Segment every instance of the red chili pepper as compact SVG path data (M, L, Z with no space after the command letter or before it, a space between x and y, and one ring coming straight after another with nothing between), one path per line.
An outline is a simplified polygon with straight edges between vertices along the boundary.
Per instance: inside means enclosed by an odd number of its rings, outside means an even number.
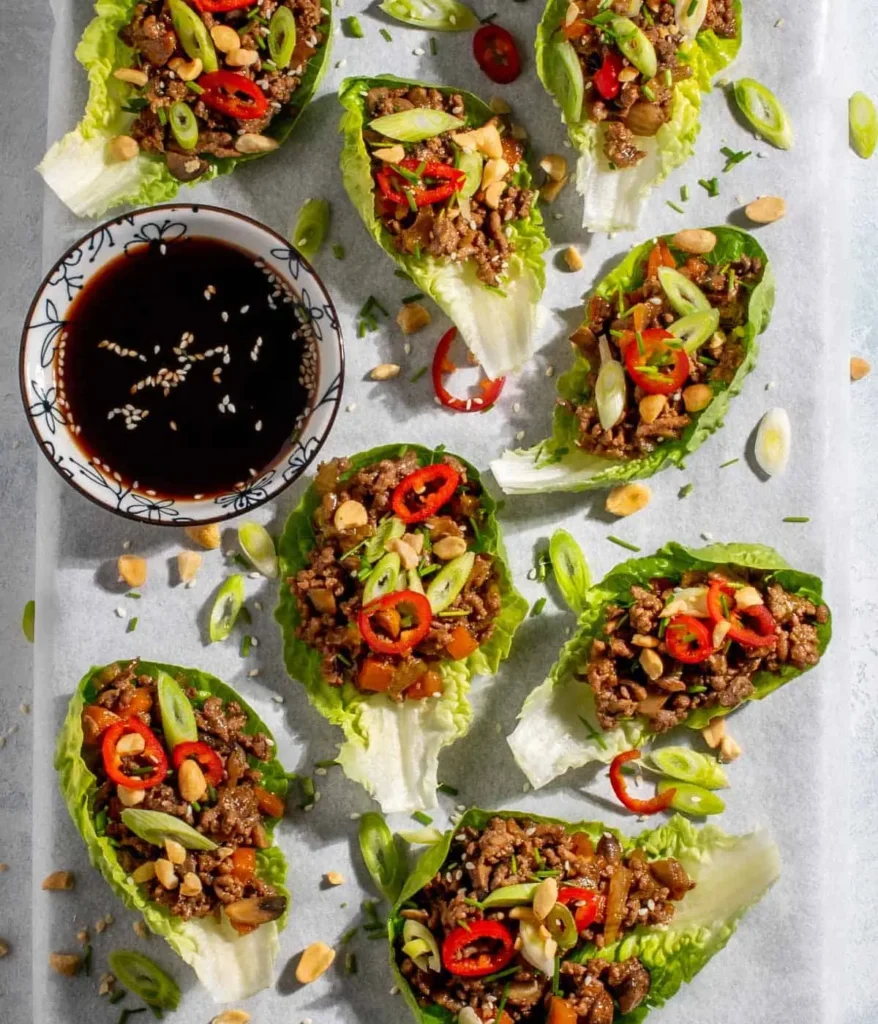
M578 887L565 887L560 889L558 896L558 902L563 905L575 904L574 913L574 920L578 933L582 932L595 922L603 911L604 899L600 894L590 890Z
M257 84L238 73L222 70L201 75L197 82L203 91L199 98L208 106L230 117L243 120L259 119L268 111L268 100L265 94Z
M432 366L432 377L435 393L443 406L457 412L482 412L492 407L496 402L505 384L505 377L481 380L482 395L471 399L461 399L450 394L445 387L443 381L443 374L450 372L447 368L455 366L447 358L450 347L458 330L453 327L441 338L434 355Z
M255 0L194 0L195 5L200 11L214 13L226 12L252 6Z
M707 599L708 612L714 623L729 622L731 627L726 634L726 638L737 642L746 647L759 648L773 647L777 643L776 622L770 611L763 605L740 609L734 607L734 588L719 580L714 580L709 589ZM742 624L740 615L753 619L756 629L749 629Z
M222 762L218 754L206 743L198 741L179 743L173 750L172 759L175 769L179 769L184 760L191 757L197 761L203 772L206 780L209 784L215 787L222 782L224 771Z
M677 615L670 619L665 632L664 641L671 656L678 661L687 664L697 664L703 662L712 654L714 649L711 633L707 626L697 618L687 615Z
M515 956L514 940L511 933L501 922L494 920L482 920L468 923L466 928L460 927L453 930L445 938L442 949L442 958L445 968L453 975L472 978L485 976L505 968ZM480 940L491 940L499 944L499 948L492 952L478 952L468 956L463 953L471 945Z
M425 595L409 590L403 590L384 595L364 606L359 615L358 624L361 635L370 648L377 653L400 655L404 655L411 651L429 632L432 616L432 609ZM400 612L411 615L414 620L414 626L400 627L398 637L389 638L376 632L372 624L373 617L378 613L393 611L399 616Z
M672 788L657 796L648 800L637 799L628 794L626 781L622 773L622 766L630 761L640 759L640 749L634 749L622 753L616 756L610 764L610 778L613 791L621 803L629 810L640 815L650 815L665 810L671 803L676 793L676 789Z
M394 490L391 500L394 514L405 523L410 524L424 521L439 511L452 497L460 482L460 474L452 467L444 462L420 468L403 479Z
M149 789L163 782L168 768L167 756L158 737L135 716L110 726L104 734L102 745L102 755L104 768L108 777L115 783L131 789L142 790ZM130 734L138 734L145 740L145 746L142 752L131 755L122 755L117 750L117 746L122 737ZM129 775L123 770L122 763L123 756L133 757L151 769L148 775Z
M462 190L466 181L465 172L450 165L435 161L423 162L413 158L405 158L398 166L413 173L423 166L417 183L410 181L392 165L387 165L376 173L376 180L385 199L402 206L408 205L410 196L418 208L434 204L449 198L455 193ZM426 179L436 179L446 183L427 187L425 183Z
M473 40L473 54L482 71L494 82L500 84L508 84L517 79L521 71L521 60L515 40L507 30L494 24L485 24L477 31Z
M610 51L604 58L601 68L593 75L594 85L603 100L614 100L621 92L621 84L619 78L619 74L624 65L623 57L615 51Z
M673 335L661 328L653 328L640 333L626 332L621 341L623 347L626 370L633 381L649 394L670 394L680 389L687 379L689 372L689 359L681 347L673 348L668 346L667 340L676 341Z

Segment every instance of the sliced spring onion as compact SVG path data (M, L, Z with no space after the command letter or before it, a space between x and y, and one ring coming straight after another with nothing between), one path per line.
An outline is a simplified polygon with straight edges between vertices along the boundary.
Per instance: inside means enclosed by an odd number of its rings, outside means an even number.
M365 605L379 598L396 590L400 578L401 562L400 556L395 552L389 552L380 559L366 581L363 594L363 604Z
M162 847L167 839L173 839L187 849L212 851L218 848L216 843L190 826L184 820L162 812L132 808L128 808L122 811L122 821L135 835L155 846Z
M379 524L375 534L367 541L364 551L364 556L369 563L376 563L386 552L388 543L392 540L402 538L406 530L406 526L401 520L394 516L384 520Z
M437 973L442 970L440 954L438 944L432 933L425 925L418 921L406 920L403 929L403 939L406 944L418 942L424 945L416 955L409 954L421 970L430 970Z
M292 241L295 248L310 262L316 256L324 241L330 222L330 206L327 200L313 198L306 201L300 209L292 235Z
M253 522L245 522L238 528L238 541L244 553L252 564L254 568L267 578L272 579L278 576L278 561L274 541L263 525Z
M788 116L781 103L770 89L752 78L743 78L734 83L734 94L739 109L757 133L776 147L789 150L793 144L793 128Z
M426 595L430 603L434 615L446 610L459 594L465 585L472 571L476 555L472 552L466 552L446 564L436 575L427 588Z
M292 10L285 6L279 6L270 20L268 46L272 60L278 69L283 69L289 66L297 41L296 23Z
M373 119L368 125L371 129L389 138L403 142L419 142L435 137L446 131L464 127L464 121L444 111L430 108L413 108Z
M443 833L435 827L426 827L419 830L407 831L400 831L398 834L403 840L413 845L434 845L443 840Z
M353 38L363 38L365 34L360 21L358 17L354 16L350 16L343 19L343 24L346 29L346 34Z
M591 585L590 571L584 555L579 545L567 531L558 528L551 537L549 551L554 577L565 601L573 612L580 615L584 608L584 598Z
M522 919L520 923L519 934L521 941L520 955L530 964L549 978L553 977L555 964L554 955L549 955L546 942L541 931L541 923L535 919Z
M413 26L441 31L467 31L477 28L479 23L476 15L468 6L456 0L383 0L380 9L400 22Z
M653 45L644 33L634 22L627 18L613 18L610 27L620 51L648 80L656 75L658 65L656 52Z
M190 59L200 59L205 73L217 72L219 66L215 47L204 21L184 0L168 0L173 25L181 46Z
M171 104L168 115L169 122L172 133L179 146L183 149L189 151L193 150L197 146L199 131L197 119L190 105L181 100Z
M219 589L216 596L211 610L209 624L209 635L211 642L219 642L225 640L230 634L243 604L245 597L244 577L240 574L234 574L226 579Z
M565 951L575 946L578 940L578 933L573 916L568 908L562 904L556 903L544 920L545 926L557 943L559 950Z
M482 155L476 151L460 151L457 160L457 167L466 174L466 180L462 189L458 194L461 199L469 199L479 190L482 178L484 161Z
M699 786L670 779L663 779L658 784L657 791L660 796L672 787L676 791L670 806L676 810L695 816L703 816L719 814L725 810L725 803L717 794Z
M849 122L850 144L856 154L863 159L869 159L873 155L878 144L878 113L875 105L871 98L863 92L859 91L851 96L849 102Z
M120 983L132 993L142 999L151 1007L161 1010L177 1010L181 997L181 991L176 982L161 968L146 956L136 951L123 949L111 951L108 957L109 967Z
M704 754L685 747L667 747L651 751L649 758L651 764L663 774L672 778L710 789L726 788L728 784L726 773L715 759Z
M700 288L674 268L663 266L658 271L659 281L672 307L682 316L687 316L699 312L706 312L712 309L710 302Z
M701 28L705 19L709 5L707 0L676 0L675 13L674 19L685 40L694 40Z
M626 380L623 365L617 360L613 359L607 339L603 336L599 340L599 347L601 358L601 366L595 386L595 399L601 425L604 430L609 430L619 421L625 412L626 400Z
M26 639L31 643L34 643L35 631L35 600L29 600L24 607L22 617L22 630Z
M407 873L406 862L395 839L382 815L377 812L369 812L360 818L359 831L359 842L362 858L374 882L390 903L395 903L404 883Z
M164 671L159 671L157 683L157 693L161 717L162 730L171 749L184 742L194 742L198 740L198 730L192 705L179 683Z
M719 327L720 314L718 309L713 307L708 310L704 310L684 316L669 326L668 331L681 341L684 351L690 354L695 353L704 343L710 339Z
M546 68L550 76L549 89L561 108L565 121L569 124L577 124L581 121L585 87L584 73L579 58L572 44L567 39L556 39L550 44L551 52L546 61Z
M532 902L538 883L524 883L498 888L489 893L482 902L483 908L501 908L528 905Z
M759 424L756 436L754 454L759 465L767 475L775 475L783 473L787 467L789 461L791 445L791 426L788 414L783 408L773 408L765 414Z

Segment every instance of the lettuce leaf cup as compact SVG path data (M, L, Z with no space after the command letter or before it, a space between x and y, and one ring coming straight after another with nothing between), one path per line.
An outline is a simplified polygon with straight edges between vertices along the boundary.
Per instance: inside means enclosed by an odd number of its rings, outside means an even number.
M710 91L712 79L736 58L742 40L742 5L740 0L681 0L661 4L657 13L635 1L627 18L612 9L600 11L596 0L548 0L537 32L536 57L539 76L561 110L571 144L579 154L575 184L584 201L583 226L592 232L635 229L648 193L691 156L700 126L701 95Z
M171 944L218 1003L242 999L273 984L279 932L285 925L290 900L284 885L288 865L273 839L274 826L283 814L288 781L268 728L231 688L207 672L137 659L93 668L79 682L57 741L55 765L68 811L87 846L91 862L128 907L141 913L148 928Z
M38 169L54 192L79 217L98 217L119 205L144 206L170 201L177 195L181 182L195 184L231 172L240 163L273 151L288 138L299 116L313 96L328 63L332 36L332 5L326 0L281 0L268 20L254 16L243 2L231 6L226 0L146 0L97 0L96 15L83 34L75 54L89 76L89 96L81 123L50 148Z
M727 944L745 913L761 899L780 874L779 850L762 831L733 837L712 826L699 829L677 815L664 825L630 838L597 822L570 823L523 813L470 810L443 839L421 856L403 888L389 920L392 969L405 1000L419 1024L474 1024L513 1020L528 1024L638 1024L652 1008L663 1006Z
M527 613L527 603L513 587L492 499L482 488L478 472L461 458L419 446L398 444L382 447L321 465L314 482L287 521L279 546L282 587L276 618L282 628L286 666L290 676L304 685L313 707L345 733L338 759L348 777L364 786L388 813L435 807L439 751L467 733L473 715L467 697L473 675L493 675L510 651L513 635Z
M625 561L584 593L577 630L546 679L527 699L509 741L515 760L536 789L567 771L595 761L609 763L617 754L643 745L681 724L697 730L749 701L761 700L819 663L831 638L831 620L819 578L793 569L776 551L763 545L731 543L692 549L670 542L654 555Z
M372 78L351 78L342 83L338 98L346 111L340 123L344 138L341 166L346 191L369 232L401 269L452 319L489 377L494 378L521 367L532 355L538 304L546 282L543 254L548 247L523 143L515 138L508 123L475 95L449 87L430 86L388 75Z
M598 284L587 303L585 321L570 339L574 350L574 366L558 378L552 437L527 450L508 451L490 465L497 482L507 494L600 489L651 475L668 465L679 465L721 426L732 398L739 393L758 356L757 336L768 327L774 303L774 278L767 254L749 233L720 225L709 229L689 229L640 244Z

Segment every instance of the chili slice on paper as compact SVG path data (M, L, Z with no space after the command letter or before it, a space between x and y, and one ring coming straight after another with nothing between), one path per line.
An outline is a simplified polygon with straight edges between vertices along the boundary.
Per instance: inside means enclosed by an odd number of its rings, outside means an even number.
M514 38L507 30L494 24L485 24L476 32L473 41L473 54L482 71L494 82L500 84L508 84L516 80L521 72L521 58Z
M668 809L676 793L676 789L670 789L659 796L646 800L635 798L628 793L627 784L622 772L622 767L627 763L640 758L640 749L633 749L622 753L616 756L610 764L610 780L615 795L626 808L634 813L641 815L650 815Z
M499 397L505 384L505 377L481 380L482 395L471 399L464 399L453 396L445 387L443 381L444 374L451 372L456 368L448 359L448 353L458 330L453 326L441 339L434 355L432 366L432 379L436 396L444 407L457 412L482 412L492 407Z

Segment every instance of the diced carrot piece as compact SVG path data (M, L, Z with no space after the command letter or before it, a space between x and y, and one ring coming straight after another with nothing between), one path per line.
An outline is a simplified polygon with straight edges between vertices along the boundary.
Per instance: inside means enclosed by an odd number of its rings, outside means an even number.
M240 847L235 849L232 855L232 874L239 880L245 883L249 881L254 877L256 870L256 849L251 847Z
M285 803L281 797L267 790L256 786L255 791L257 802L260 811L270 817L283 817L285 810Z
M568 1003L564 1000L553 996L551 1002L547 1022L547 1024L577 1024L578 1020L578 1016L576 1010Z
M479 648L479 644L467 628L461 624L455 628L446 644L446 649L450 657L454 660L462 660L466 658Z
M369 657L362 664L358 678L358 684L360 689L372 692L383 692L389 689L393 680L394 672L392 665L378 659Z
M664 266L672 268L676 268L676 262L667 244L664 240L659 240L651 251L648 259L647 270L647 279L656 278L660 267Z
M153 703L152 698L148 690L144 688L137 688L131 693L130 698L126 705L121 710L121 717L128 718L150 711Z
M107 728L120 720L119 716L99 705L89 705L82 711L82 722L84 738L87 745L96 745L99 739Z
M631 312L633 323L633 328L635 332L643 331L646 326L648 313L646 305L642 303L639 303L633 307Z
M405 691L406 698L415 699L423 699L443 692L443 685L441 677L438 673L432 670L428 670L411 686Z

